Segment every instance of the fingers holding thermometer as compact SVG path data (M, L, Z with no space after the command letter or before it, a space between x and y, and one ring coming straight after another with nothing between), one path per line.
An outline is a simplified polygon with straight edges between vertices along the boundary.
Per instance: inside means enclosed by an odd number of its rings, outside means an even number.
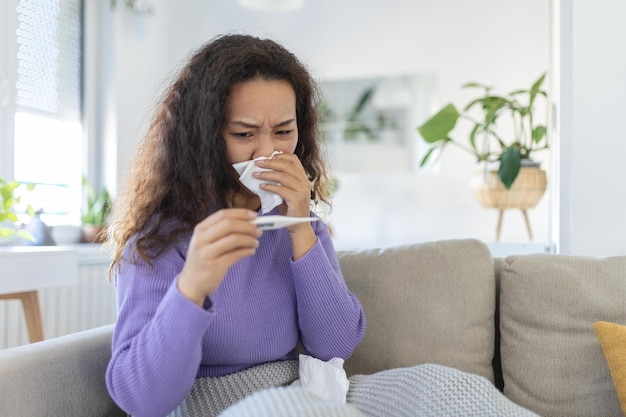
M198 224L194 229L190 242L185 263L178 279L178 287L182 294L201 307L206 298L218 288L227 272L232 265L241 259L254 254L259 244L258 238L262 235L262 230L271 230L301 223L306 223L319 220L320 218L276 216L264 216L258 217L257 213L246 209L224 209L213 214Z
M243 258L254 254L259 244L258 239L263 231L250 221L257 219L257 213L246 209L224 209L214 213L196 225L191 238L185 263L178 279L178 287L182 294L200 306L204 303L206 297L215 291L221 283L227 271L234 263Z

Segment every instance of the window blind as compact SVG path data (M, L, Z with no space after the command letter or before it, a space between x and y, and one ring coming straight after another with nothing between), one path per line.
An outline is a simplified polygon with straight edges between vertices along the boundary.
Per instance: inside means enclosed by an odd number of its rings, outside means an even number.
M17 7L18 21L17 33L18 55L18 70L16 86L16 105L18 111L35 111L65 119L79 119L81 112L81 73L82 13L81 0L20 0Z
M15 180L36 185L34 190L22 195L23 205L29 204L36 210L43 210L42 218L48 225L74 223L79 221L81 202L82 142L82 0L19 0L15 9L17 24L15 36L17 50L16 63L13 168Z

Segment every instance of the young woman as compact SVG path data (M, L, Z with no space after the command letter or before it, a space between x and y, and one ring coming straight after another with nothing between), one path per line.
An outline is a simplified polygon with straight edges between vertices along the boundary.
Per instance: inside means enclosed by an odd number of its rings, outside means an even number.
M147 134L139 148L133 170L115 208L115 218L109 234L116 251L111 270L118 294L118 318L112 341L112 354L105 380L111 396L122 409L134 416L214 416L224 411L224 416L353 416L444 415L494 417L535 415L508 401L487 379L437 365L422 365L350 377L347 404L324 400L301 388L284 387L299 378L296 351L323 360L349 357L364 335L365 320L361 303L345 286L328 230L322 221L308 222L263 232L252 221L263 215L309 217L311 201L325 200L326 175L317 135L317 96L313 81L304 66L290 53L275 42L244 35L228 35L214 39L195 53L166 93ZM261 169L250 177L237 171L241 164ZM251 178L261 182L260 189L245 186ZM280 198L267 206L267 195Z
M365 321L360 301L346 288L327 228L320 220L262 232L252 221L260 215L261 199L241 183L233 165L262 157L267 158L251 162L264 169L252 176L262 181L261 192L277 194L283 202L265 214L309 218L312 200L325 200L326 173L317 131L317 93L311 76L296 57L275 42L244 35L227 35L214 39L195 53L166 93L139 150L129 180L119 198L109 236L116 250L111 270L118 294L118 319L113 337L112 356L105 378L110 394L120 407L134 416L161 416L170 413L186 399L197 382L236 373L266 363L295 359L298 342L307 354L322 360L348 357L364 335Z

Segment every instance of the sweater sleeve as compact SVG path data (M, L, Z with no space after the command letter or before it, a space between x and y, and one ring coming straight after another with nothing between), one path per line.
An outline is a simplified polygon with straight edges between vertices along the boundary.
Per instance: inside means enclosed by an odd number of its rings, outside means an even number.
M362 306L357 297L348 290L341 272L330 235L325 225L321 222L317 222L315 231L319 241L299 260L292 262L292 268L297 301L298 322L300 327L302 344L310 355L326 361L336 357L347 359L362 339L365 331L365 318Z
M112 341L112 356L106 372L106 382L110 395L122 409L136 417L148 416L153 417L168 415L190 392L196 376L201 358L201 340L212 314L210 309L202 309L183 296L177 288L177 279L185 259L173 251L158 258L151 267L140 259L136 264L125 261L116 277L118 304L118 317ZM210 308L210 300L205 305Z

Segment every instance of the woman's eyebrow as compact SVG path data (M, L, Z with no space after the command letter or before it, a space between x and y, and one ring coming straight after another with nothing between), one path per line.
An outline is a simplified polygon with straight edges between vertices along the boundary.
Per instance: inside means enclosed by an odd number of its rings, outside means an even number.
M255 124L243 121L235 120L230 122L231 125L236 125L241 126L245 128L258 128L261 127Z
M246 128L256 128L256 129L260 128L260 126L255 124L240 120L235 120L230 122L230 124L235 125L237 125ZM290 119L280 122L273 127L283 127L288 125L294 122L296 120L294 119Z
M275 125L274 127L283 127L288 125L296 121L294 120L296 119L289 119Z

